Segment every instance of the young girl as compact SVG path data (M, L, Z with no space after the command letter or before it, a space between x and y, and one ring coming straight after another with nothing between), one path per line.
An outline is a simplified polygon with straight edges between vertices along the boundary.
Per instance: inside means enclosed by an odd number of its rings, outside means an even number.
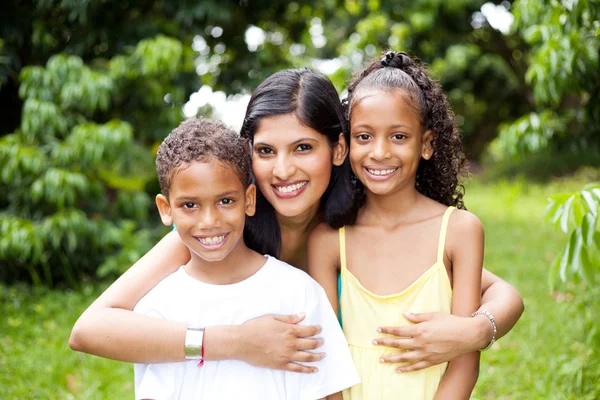
M350 137L339 97L332 83L321 74L304 69L281 71L269 77L254 91L248 107L241 134L253 143L252 165L257 187L257 216L247 223L263 246L262 252L273 255L305 271L308 263L306 244L309 231L320 222L328 222L339 227L344 223L338 216L347 213L350 183L346 148ZM174 231L168 235L109 288L84 312L73 329L70 344L73 349L104 357L130 362L166 362L184 360L185 324L158 320L131 312L140 299L163 279L189 261L191 255ZM323 342L311 337L319 332L319 327L295 325L304 317L267 315L247 322L241 326L211 326L205 330L206 360L237 359L257 366L301 372L313 372L315 368L302 363L321 360L321 351L311 352ZM491 323L484 317L468 318L439 313L409 316L419 330L409 332L412 338L410 355L415 363L402 368L417 369L447 361L459 355L486 346L492 335ZM522 301L517 291L510 285L486 271L483 278L483 306L496 317L499 338L514 326L522 312ZM372 331L373 340L378 332ZM402 311L418 311L407 308Z
M449 312L461 316L471 316L479 308L484 240L483 228L476 216L464 210L459 178L464 174L466 161L452 111L438 83L431 79L423 65L403 53L390 52L380 61L374 62L356 76L350 86L347 101L351 134L349 159L356 178L355 188L361 208L353 216L356 223L336 230L322 224L314 230L309 240L309 272L325 289L335 311L338 307L337 273L341 273L341 311L343 327L362 383L344 391L344 399L468 399L478 377L479 352L466 353L449 362L418 371L398 374L396 365L386 364L399 361L410 352L412 339L397 331L410 324L403 314L404 309L422 312ZM373 340L375 331L391 335ZM390 347L402 347L409 352L390 351Z

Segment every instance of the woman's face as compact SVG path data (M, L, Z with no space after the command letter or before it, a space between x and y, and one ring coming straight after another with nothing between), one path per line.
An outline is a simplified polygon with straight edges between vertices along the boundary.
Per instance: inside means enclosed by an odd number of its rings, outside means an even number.
M267 200L274 208L278 214L290 218L311 214L311 211L318 209L321 199L329 184L333 162L338 163L339 144L332 149L326 136L302 124L294 113L262 118L254 135L252 158L252 165L257 185ZM345 156L345 147L343 152L342 163Z

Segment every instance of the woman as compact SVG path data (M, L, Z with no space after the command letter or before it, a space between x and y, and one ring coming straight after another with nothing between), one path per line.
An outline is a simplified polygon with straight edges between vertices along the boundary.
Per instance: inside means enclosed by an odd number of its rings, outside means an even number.
M248 220L247 227L264 236L261 240L265 251L303 270L307 268L306 240L309 232L318 222L325 221L336 228L353 221L342 220L347 210L355 206L352 198L349 166L347 158L349 137L342 105L335 89L326 76L305 69L281 71L269 77L254 91L249 103L241 132L253 145L253 170L258 188L257 217ZM131 311L140 299L161 280L187 262L191 256L176 233L171 232L102 294L83 314L74 327L70 340L71 349L121 361L146 363L185 360L184 348L187 326L138 315ZM257 366L301 372L310 372L315 369L300 363L321 360L322 354L308 351L320 347L320 339L311 337L318 334L319 327L297 325L304 317L299 316L263 316L239 326L212 326L206 328L203 341L205 359L238 359ZM485 315L467 318L435 313L410 316L415 325L397 330L399 335L413 337L411 351L404 353L411 364L402 368L406 371L419 369L450 360L461 354L484 348L493 340L495 327ZM482 309L494 315L497 328L494 338L500 338L512 328L524 310L522 300L515 288L485 270L482 280Z

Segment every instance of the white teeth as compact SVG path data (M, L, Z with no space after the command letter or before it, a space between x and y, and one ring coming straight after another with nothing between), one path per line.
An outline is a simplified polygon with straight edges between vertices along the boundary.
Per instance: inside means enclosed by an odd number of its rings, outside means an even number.
M198 238L199 241L203 244L209 245L221 243L225 237L227 235L223 235L219 236L209 237L202 238Z
M299 189L305 186L305 185L309 182L305 181L303 182L288 186L275 186L276 190L277 190L282 193L289 193Z
M397 169L398 168L393 169L381 170L376 170L368 169L367 167L367 171L372 174L375 175L388 175L396 171Z

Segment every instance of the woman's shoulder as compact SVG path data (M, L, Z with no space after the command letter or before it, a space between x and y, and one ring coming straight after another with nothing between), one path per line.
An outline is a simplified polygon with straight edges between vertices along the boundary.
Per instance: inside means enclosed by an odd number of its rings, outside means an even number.
M322 248L323 247L334 245L339 242L339 229L335 229L331 227L327 224L323 222L314 227L310 233L308 239L308 244L309 248L315 246Z

